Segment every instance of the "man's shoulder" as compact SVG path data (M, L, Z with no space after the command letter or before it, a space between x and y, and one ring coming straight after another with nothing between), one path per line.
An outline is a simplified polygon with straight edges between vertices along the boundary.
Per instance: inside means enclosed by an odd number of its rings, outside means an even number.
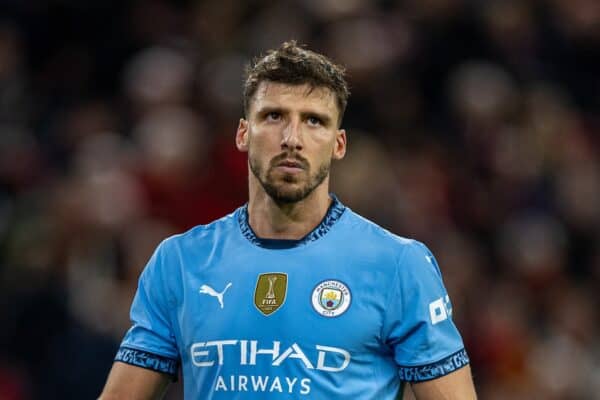
M433 260L433 255L425 244L416 239L402 236L392 232L373 221L347 208L347 213L344 232L343 234L348 236L341 240L351 242L353 247L361 247L361 243L371 251L376 251L390 256L396 259L398 263L409 263L416 258L418 259Z
M196 246L201 243L211 242L215 240L221 239L226 236L231 234L239 227L238 218L240 207L229 214L206 224L197 225L184 232L172 235L163 240L159 247L167 249L174 247L189 246L189 245Z
M347 208L343 224L343 228L336 232L337 249L343 248L342 253L355 258L360 258L365 255L367 259L374 260L375 264L382 268L390 268L397 269L402 274L417 275L431 271L437 273L437 265L435 259L427 247L418 240L398 235L365 217Z
M385 259L390 260L394 260L393 264L397 267L400 274L412 281L414 279L420 279L431 274L441 276L441 271L434 256L430 250L425 244L418 240L397 235L386 229L374 222L352 211L349 212L345 229L355 231L348 234L352 236L343 240L350 240L352 248L361 251L375 252Z
M384 246L391 246L399 248L412 245L419 242L413 239L398 235L383 227L377 223L367 218L348 208L346 209L346 217L345 230L347 234L360 236L364 240L370 240L376 243L379 243Z

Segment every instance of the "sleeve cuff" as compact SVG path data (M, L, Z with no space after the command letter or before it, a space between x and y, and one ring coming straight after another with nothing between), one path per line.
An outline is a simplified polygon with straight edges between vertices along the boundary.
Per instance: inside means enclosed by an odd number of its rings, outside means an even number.
M420 382L435 379L441 377L457 370L467 365L470 361L465 349L463 348L457 352L443 359L436 362L421 366L407 367L399 367L399 376L402 381L413 382Z
M114 361L117 361L166 374L171 375L177 381L179 361L144 351L127 347L121 346L117 352Z

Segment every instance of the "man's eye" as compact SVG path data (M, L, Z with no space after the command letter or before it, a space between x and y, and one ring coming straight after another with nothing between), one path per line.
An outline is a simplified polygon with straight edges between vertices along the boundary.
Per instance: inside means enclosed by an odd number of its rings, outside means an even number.
M309 125L315 125L313 126L321 125L322 123L320 119L316 117L309 117L307 120Z
M281 119L281 114L277 112L270 112L266 115L266 119L272 121L277 121Z

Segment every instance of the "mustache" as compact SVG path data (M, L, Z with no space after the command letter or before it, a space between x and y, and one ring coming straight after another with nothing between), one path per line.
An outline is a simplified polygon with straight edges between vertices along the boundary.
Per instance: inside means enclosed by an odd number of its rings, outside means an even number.
M307 159L297 154L282 153L274 157L270 162L270 167L273 168L279 164L284 161L294 161L298 163L302 169L309 170L309 163Z

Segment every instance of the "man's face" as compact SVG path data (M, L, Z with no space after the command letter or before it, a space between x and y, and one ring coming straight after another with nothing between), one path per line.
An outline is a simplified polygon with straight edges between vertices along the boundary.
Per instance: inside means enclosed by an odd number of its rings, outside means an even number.
M337 107L335 95L328 88L318 87L312 88L308 85L290 85L265 81L259 85L248 110L248 120L241 119L236 138L238 149L248 152L250 170L267 194L278 203L293 203L304 199L328 178L332 159L340 159L345 155L346 141L345 131L338 129L339 111Z

